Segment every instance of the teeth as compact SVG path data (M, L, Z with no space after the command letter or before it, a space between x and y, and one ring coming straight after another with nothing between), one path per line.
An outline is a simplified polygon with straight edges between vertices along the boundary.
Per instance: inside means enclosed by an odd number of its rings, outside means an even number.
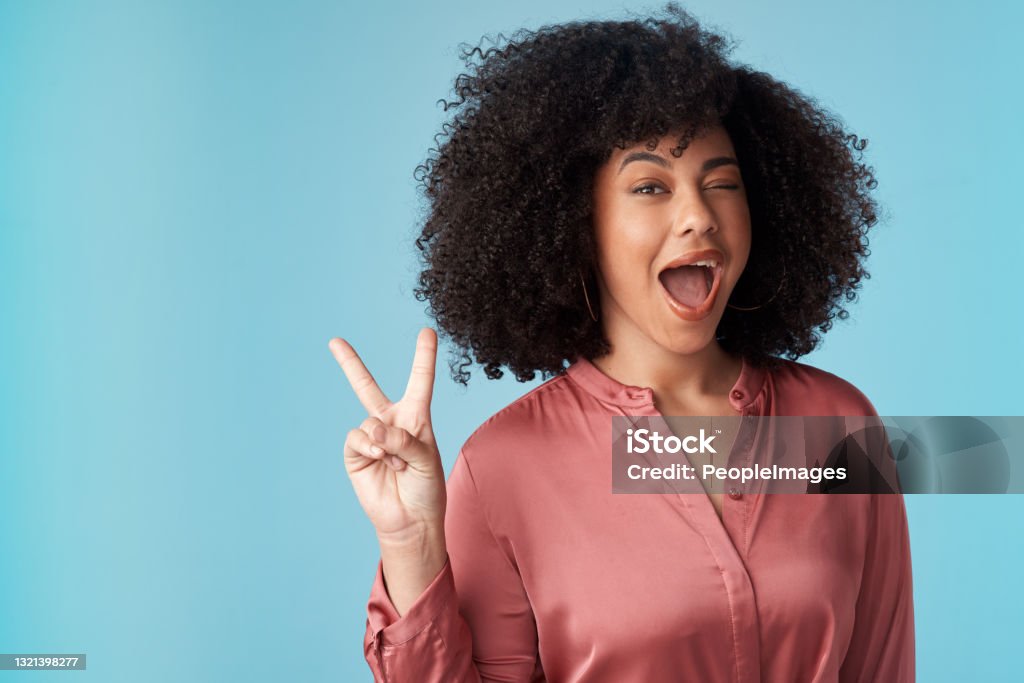
M713 268L718 266L717 261L708 259L709 260L703 260L694 262L688 265L699 266L704 266Z

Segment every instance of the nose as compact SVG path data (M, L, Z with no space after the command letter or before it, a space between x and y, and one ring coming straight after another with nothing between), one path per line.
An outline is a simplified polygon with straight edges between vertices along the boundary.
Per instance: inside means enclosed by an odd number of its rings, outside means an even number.
M699 193L694 196L684 198L681 207L676 213L673 228L673 234L680 236L685 236L691 233L698 237L708 233L712 233L718 230L716 217Z

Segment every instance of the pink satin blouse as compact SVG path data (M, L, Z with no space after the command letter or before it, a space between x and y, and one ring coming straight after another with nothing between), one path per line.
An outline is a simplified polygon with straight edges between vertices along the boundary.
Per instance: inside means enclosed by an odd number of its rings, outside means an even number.
M914 680L914 629L910 548L904 501L899 494L814 495L745 494L725 497L721 520L707 495L628 495L611 493L611 415L658 415L651 389L622 385L583 359L491 417L465 442L449 478L446 523L448 562L419 599L400 618L389 599L380 563L370 595L364 653L376 680L394 682L546 681L551 683L660 682L743 683L905 682ZM744 415L876 415L872 404L851 384L827 372L786 360L781 368L768 371L744 364L729 401Z

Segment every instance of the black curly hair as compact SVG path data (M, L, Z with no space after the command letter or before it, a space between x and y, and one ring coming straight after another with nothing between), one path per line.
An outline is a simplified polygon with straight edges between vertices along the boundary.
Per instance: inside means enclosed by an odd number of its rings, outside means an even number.
M452 114L416 175L429 206L417 243L424 264L414 293L459 351L451 361L452 378L465 385L473 361L482 364L487 378L500 378L507 367L520 382L557 375L577 357L596 358L608 352L609 343L587 309L579 273L589 274L589 291L596 292L592 215L593 177L614 150L643 142L653 151L658 139L673 131L685 130L672 153L677 157L704 129L723 124L736 150L750 206L752 239L750 257L731 301L735 306L761 306L750 312L727 308L715 333L722 347L759 366L772 366L782 354L793 360L815 349L836 318L848 318L843 302L855 302L868 252L867 230L877 222L873 169L860 162L867 141L845 131L841 122L813 100L767 74L727 61L731 41L705 29L676 3L667 4L658 15L634 20L576 22L517 32L488 48L461 46L466 70L454 80L455 99L439 101Z

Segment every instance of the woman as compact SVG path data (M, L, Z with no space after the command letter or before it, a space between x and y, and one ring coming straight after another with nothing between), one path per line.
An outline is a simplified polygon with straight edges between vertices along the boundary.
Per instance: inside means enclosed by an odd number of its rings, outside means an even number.
M794 360L815 348L865 276L866 230L876 222L872 171L857 161L864 144L801 94L768 76L727 62L725 41L670 4L663 16L643 21L576 23L516 34L506 45L467 53L468 71L456 80L455 116L421 174L431 209L418 243L426 261L417 292L461 353L451 369L463 383L474 360L494 379L506 368L525 381L539 373L551 379L490 418L463 446L446 485L429 415L437 340L431 329L421 331L406 394L395 404L384 396L350 345L336 338L329 345L370 416L347 436L344 461L356 492L379 537L381 558L370 602L364 653L377 681L909 681L915 673L909 540L900 495L761 495L738 489L695 496L613 495L609 475L611 416L875 415L873 405L849 382Z

